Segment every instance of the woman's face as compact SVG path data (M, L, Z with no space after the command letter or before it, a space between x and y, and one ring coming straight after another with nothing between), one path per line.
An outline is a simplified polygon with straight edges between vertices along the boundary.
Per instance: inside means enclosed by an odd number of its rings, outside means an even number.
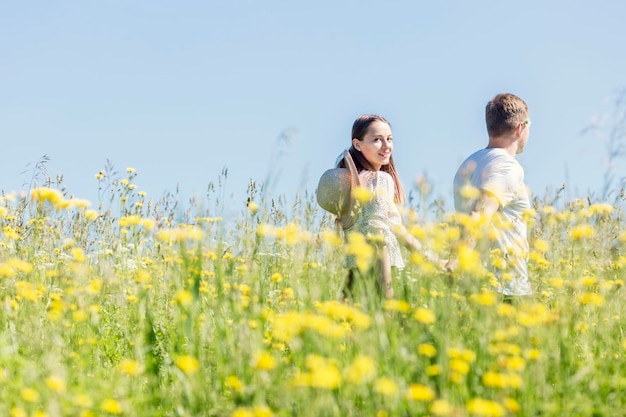
M391 127L386 123L378 120L371 123L368 128L366 133L361 140L353 138L352 142L354 147L363 154L363 155L375 170L379 170L384 165L390 164L389 163L393 147Z

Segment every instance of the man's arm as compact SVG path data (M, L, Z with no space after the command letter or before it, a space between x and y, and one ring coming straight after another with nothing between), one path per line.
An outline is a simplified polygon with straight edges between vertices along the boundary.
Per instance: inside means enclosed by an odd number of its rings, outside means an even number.
M481 190L481 194L480 198L476 201L470 213L472 220L477 221L482 218L488 221L490 220L492 216L496 213L500 206L499 200L490 192L485 190Z

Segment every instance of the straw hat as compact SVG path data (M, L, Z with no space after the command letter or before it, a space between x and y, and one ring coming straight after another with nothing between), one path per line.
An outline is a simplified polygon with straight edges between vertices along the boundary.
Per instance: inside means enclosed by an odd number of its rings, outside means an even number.
M352 190L359 185L358 173L353 160L348 150L343 152L343 158L346 162L347 168L335 168L325 171L320 178L317 189L317 202L323 209L337 216L337 222L344 230L349 228L355 223L358 216L357 204L352 195Z

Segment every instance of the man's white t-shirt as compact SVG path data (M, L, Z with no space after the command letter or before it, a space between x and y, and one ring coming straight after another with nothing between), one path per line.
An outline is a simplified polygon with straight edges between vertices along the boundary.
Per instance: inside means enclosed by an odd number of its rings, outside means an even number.
M482 191L486 191L499 201L500 207L494 215L490 224L494 233L497 247L501 251L504 262L504 269L500 263L498 269L492 265L491 269L499 282L495 290L506 295L531 295L532 291L528 277L527 264L529 248L527 232L527 226L522 217L524 212L531 207L527 189L524 183L524 173L523 169L516 159L509 155L504 149L496 148L487 148L478 151L471 155L461 164L454 178L454 200L456 212L471 213L476 200L462 196L463 186L470 185Z

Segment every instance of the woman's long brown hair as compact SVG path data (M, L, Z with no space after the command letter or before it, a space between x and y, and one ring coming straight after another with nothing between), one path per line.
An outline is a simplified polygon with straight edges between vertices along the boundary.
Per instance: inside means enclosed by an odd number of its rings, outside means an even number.
M370 114L366 114L357 118L353 124L352 131L352 138L362 141L370 125L374 122L379 121L385 123L391 127L391 124L382 116ZM406 197L394 163L393 156L390 156L389 164L381 166L380 170L386 172L392 176L395 186L394 202L404 204ZM355 163L358 173L364 169L373 171L374 169L361 152L351 145L349 151ZM343 160L339 163L339 167L346 167Z

